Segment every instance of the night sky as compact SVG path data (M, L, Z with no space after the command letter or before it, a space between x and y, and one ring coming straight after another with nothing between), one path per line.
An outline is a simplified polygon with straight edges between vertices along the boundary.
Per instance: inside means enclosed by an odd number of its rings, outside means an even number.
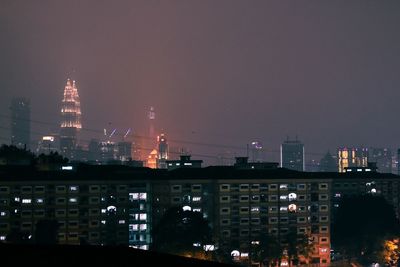
M9 108L12 96L23 96L31 98L33 138L58 129L61 99L67 77L76 79L81 99L83 118L83 127L101 132L103 128L117 128L121 133L131 127L136 134L147 135L146 114L151 105L156 109L156 128L165 132L172 146L188 148L195 155L244 155L246 144L254 140L260 140L266 149L265 160L278 160L279 145L288 136L299 139L305 143L307 159L319 159L329 148L333 153L338 146L362 145L395 148L400 147L400 73L400 1L235 1L231 0L171 1L79 1L30 1L0 0L0 103L1 143L9 139ZM89 139L96 132L82 131L82 139ZM211 158L202 157L211 163L217 163ZM217 145L193 145L192 142Z

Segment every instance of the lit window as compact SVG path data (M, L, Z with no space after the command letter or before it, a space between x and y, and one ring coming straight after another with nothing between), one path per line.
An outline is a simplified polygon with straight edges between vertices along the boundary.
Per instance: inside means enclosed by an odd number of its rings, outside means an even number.
M70 190L71 192L75 192L78 191L78 186L70 186Z
M280 207L280 211L287 211L289 209L286 207Z
M294 204L290 204L288 207L289 211L292 212L296 212L297 208L298 207Z
M197 202L201 201L201 197L193 197L192 200L193 202Z
M125 224L125 220L119 220L119 222L117 223L121 224Z
M280 198L282 200L287 200L288 198L288 196L286 195L281 195Z
M195 212L201 212L201 208L193 208L192 211Z
M106 209L101 209L101 213L105 214L106 213Z
M1 213L0 211L0 216L6 216L6 212L2 211Z
M184 163L185 166L192 166L192 163Z
M147 219L147 214L143 213L144 214L140 214L139 219L142 220L146 221Z
M19 197L15 197L14 200L16 202L20 202L20 198Z
M288 185L286 184L280 184L280 189L287 189L288 187Z
M139 229L142 230L147 230L147 224L140 224Z
M45 199L39 198L37 200L36 198L36 203L41 204L45 201L43 200Z
M22 199L22 203L25 204L30 204L31 203L31 199Z
M133 231L137 231L138 230L138 226L140 225L137 224L130 224L129 227L130 230Z
M0 236L0 240L4 241L6 238L6 236Z
M259 207L252 207L251 210L253 212L259 212Z
M297 194L295 193L291 193L287 196L289 197L289 201L291 201L296 200L297 196Z
M106 221L104 220L101 221L102 224L106 224Z
M77 203L77 198L70 198L69 201L71 203Z

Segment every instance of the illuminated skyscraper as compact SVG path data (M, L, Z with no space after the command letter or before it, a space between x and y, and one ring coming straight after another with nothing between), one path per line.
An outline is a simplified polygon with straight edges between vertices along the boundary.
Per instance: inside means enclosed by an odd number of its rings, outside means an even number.
M281 167L293 170L300 171L305 171L304 147L304 144L297 140L293 141L292 141L288 139L281 146Z
M167 140L164 134L162 134L157 138L158 142L158 168L162 169L166 169L167 167L166 160L168 160L168 145Z
M79 131L82 127L81 120L81 116L80 101L78 92L75 81L68 79L64 90L64 94L62 102L61 114L62 118L61 122L60 139L60 150L63 155L71 160L75 159L74 158L74 154L77 144L77 136Z
M348 148L344 147L346 148L339 148L338 151L338 166L339 172L344 172L345 168L354 167L367 167L368 165L368 148Z
M155 115L154 107L150 107L150 110L148 114L149 124L149 136L150 140L154 140L155 136L155 131L154 127Z
M263 154L262 156L263 149L262 144L258 141L255 141L251 142L251 148L250 146L251 152L251 161L254 162L262 162L263 160Z
M21 148L29 149L30 145L30 103L29 99L23 98L13 98L11 104L11 144Z

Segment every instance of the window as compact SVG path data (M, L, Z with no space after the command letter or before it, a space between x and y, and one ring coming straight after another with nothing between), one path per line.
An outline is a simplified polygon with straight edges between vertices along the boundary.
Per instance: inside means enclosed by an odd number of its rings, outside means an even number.
M279 188L282 190L287 190L288 189L288 185L286 184L280 184Z
M225 203L231 202L230 201L230 196L220 196L220 202Z
M249 184L240 184L239 189L241 191L245 191L249 189Z
M171 190L173 192L181 192L182 190L182 186L180 185L172 185Z
M89 204L96 204L100 203L100 201L99 197L90 197L89 200Z
M125 220L120 220L119 219L118 224L125 224Z
M201 197L193 197L192 200L194 202L200 202L201 201Z
M287 212L288 208L287 206L281 206L280 208L280 212Z
M228 184L221 184L220 187L220 191L229 191L230 189L230 185Z
M31 193L32 191L32 187L30 186L23 186L21 189L22 193Z
M257 213L261 210L260 209L258 206L255 206L251 207L251 212L256 213Z
M328 200L328 195L326 194L320 194L319 196L319 200Z
M274 217L270 217L269 219L269 223L272 224L276 224L278 222L278 218Z
M241 218L240 221L240 225L248 225L249 223L249 219L247 218Z
M202 188L202 185L198 184L194 184L196 185L192 185L192 191L195 192L200 192Z
M301 201L305 201L306 199L306 195L298 195L298 200Z
M57 186L56 189L56 193L65 193L66 191L66 187L64 186Z
M89 188L89 192L92 193L96 193L100 192L100 186L98 185L91 185Z
M145 213L143 213L139 215L139 219L145 221L147 220L147 214Z
M298 223L305 223L306 221L306 217L298 217L297 220Z
M56 210L56 217L65 216L66 214L66 210Z
M37 204L43 204L44 203L44 199L42 198L37 198L36 201Z
M45 191L45 187L43 186L36 186L35 189L35 193L43 193Z
M324 212L328 211L328 205L321 205L319 208L319 210Z
M249 207L240 207L240 213L248 213L249 211Z
M270 208L269 206L269 213L277 213L278 209L279 208L275 206L271 206Z
M228 219L224 219L222 220L221 221L221 225L229 225L230 224L230 220Z
M297 194L295 193L291 193L288 195L289 201L293 201L297 199Z
M240 202L248 202L249 200L249 196L247 195L243 195L241 196L240 197Z
M278 196L276 195L269 195L269 201L272 202L276 202L278 200Z
M276 191L277 189L277 184L273 184L269 185L269 191Z
M298 190L306 190L306 185L304 184L298 184L297 187Z
M74 204L78 202L78 199L75 197L71 198L69 200L70 203L74 203Z
M74 185L72 186L70 186L69 189L70 192L78 192L79 188L78 186Z
M77 209L72 209L68 211L68 214L71 216L78 216L79 212L79 210Z
M328 238L326 237L322 237L321 236L320 241L321 244L328 243Z
M251 190L254 191L255 191L259 190L260 186L260 184L252 184L251 186Z
M328 216L320 216L320 221L323 222L327 222L328 220Z
M9 193L9 187L2 186L1 188L0 186L0 193L7 194L5 193Z
M220 210L221 215L222 214L229 214L230 212L230 208L226 207L222 208Z
M328 188L328 184L326 183L320 183L319 185L319 189L322 190L327 190Z
M288 217L281 217L280 220L281 223L288 223Z
M33 199L28 198L30 199L27 198L23 198L25 199L22 199L22 203L25 204L31 204L32 200Z
M328 226L321 226L320 228L320 232L323 233L328 233Z

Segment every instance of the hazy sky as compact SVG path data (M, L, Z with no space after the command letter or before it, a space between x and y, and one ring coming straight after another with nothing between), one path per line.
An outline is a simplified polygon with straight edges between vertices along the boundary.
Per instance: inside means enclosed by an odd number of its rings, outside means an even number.
M309 157L322 158L319 154L343 145L358 145L400 147L400 104L400 1L236 1L232 0L130 1L64 1L44 0L32 1L0 0L0 104L1 142L9 137L9 107L12 96L25 96L31 98L33 137L57 130L63 89L68 76L76 79L80 95L83 115L83 127L100 131L104 128L118 128L121 132L131 127L138 134L147 134L146 113L150 106L155 106L158 130L163 129L177 147L187 147L193 154L212 155L223 153L245 154L245 150L236 150L230 146L246 147L246 143L255 140L261 141L268 152L266 160L276 160L280 143L289 135L293 138L297 135L305 144ZM190 144L189 142L226 145L226 148ZM88 139L92 133L86 132L84 138Z

